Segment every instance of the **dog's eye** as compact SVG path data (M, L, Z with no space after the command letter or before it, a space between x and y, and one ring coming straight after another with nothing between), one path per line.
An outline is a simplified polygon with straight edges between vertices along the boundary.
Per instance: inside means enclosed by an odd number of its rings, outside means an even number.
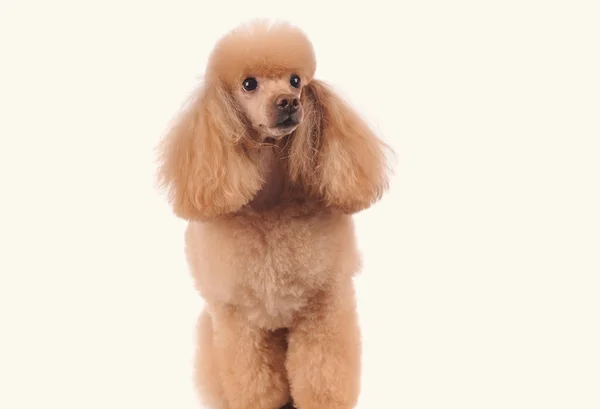
M290 84L295 88L299 88L301 82L300 77L294 74L294 75L291 76L290 80Z
M249 77L244 80L242 85L243 85L244 90L248 91L252 91L256 89L258 85L256 78L253 77Z

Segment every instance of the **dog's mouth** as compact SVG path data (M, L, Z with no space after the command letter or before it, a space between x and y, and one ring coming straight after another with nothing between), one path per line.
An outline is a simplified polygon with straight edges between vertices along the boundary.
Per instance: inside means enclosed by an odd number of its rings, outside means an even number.
M284 137L291 134L301 122L301 117L295 113L291 113L293 114L283 116L277 119L275 123L271 126L267 128L268 131L266 136L274 140L280 140Z
M277 122L275 127L281 129L286 129L291 128L298 125L299 121L291 116L281 121Z

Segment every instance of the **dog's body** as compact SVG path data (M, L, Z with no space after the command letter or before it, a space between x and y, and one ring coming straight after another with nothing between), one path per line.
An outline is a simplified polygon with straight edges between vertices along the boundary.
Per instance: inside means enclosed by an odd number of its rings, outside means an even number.
M258 214L249 211L229 218L208 223L190 222L186 235L188 259L196 279L199 292L209 305L229 304L240 310L251 324L269 330L293 327L294 321L318 294L330 290L336 279L348 278L358 270L358 260L355 249L352 222L349 216L317 208L312 214L307 213L305 205L299 206L287 205Z
M351 409L357 401L360 381L360 339L352 277L360 269L351 214L369 207L387 187L382 143L346 104L322 83L313 79L314 65L310 44L300 32L286 25L265 26L260 24L226 35L210 61L205 89L197 96L164 142L161 171L162 181L169 189L176 214L190 221L186 233L186 254L199 292L207 304L200 319L197 381L205 403L215 409L278 409L292 399L299 409ZM246 60L234 52L239 44L245 45ZM260 42L272 41L270 49Z

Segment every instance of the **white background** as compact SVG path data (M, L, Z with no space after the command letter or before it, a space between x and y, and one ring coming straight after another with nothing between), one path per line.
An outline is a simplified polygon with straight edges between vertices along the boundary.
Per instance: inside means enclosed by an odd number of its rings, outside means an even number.
M356 106L398 154L391 190L381 203L356 217L365 268L357 283L364 344L363 390L358 408L600 408L600 147L600 14L595 1L367 1L353 6L350 1L71 1L1 1L0 12L0 408L197 408L191 377L195 321L203 303L192 287L183 253L183 221L176 219L155 187L154 147L182 102L201 77L209 51L218 37L239 23L255 17L278 17L300 25L313 40L318 58L317 77L330 82Z

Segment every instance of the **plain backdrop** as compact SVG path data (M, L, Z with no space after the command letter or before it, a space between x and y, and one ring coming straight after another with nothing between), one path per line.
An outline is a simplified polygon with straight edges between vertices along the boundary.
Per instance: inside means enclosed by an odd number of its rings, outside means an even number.
M364 258L364 271L356 280L364 344L363 388L358 408L557 408L600 408L600 14L597 1L305 1L2 1L0 6L0 407L4 409L198 408L191 375L196 320L203 303L192 287L183 252L184 221L175 218L155 184L155 146L186 97L201 78L210 49L220 36L241 22L260 16L287 20L302 27L314 42L318 60L317 77L334 85L397 152L391 190L378 205L356 216L358 241Z

